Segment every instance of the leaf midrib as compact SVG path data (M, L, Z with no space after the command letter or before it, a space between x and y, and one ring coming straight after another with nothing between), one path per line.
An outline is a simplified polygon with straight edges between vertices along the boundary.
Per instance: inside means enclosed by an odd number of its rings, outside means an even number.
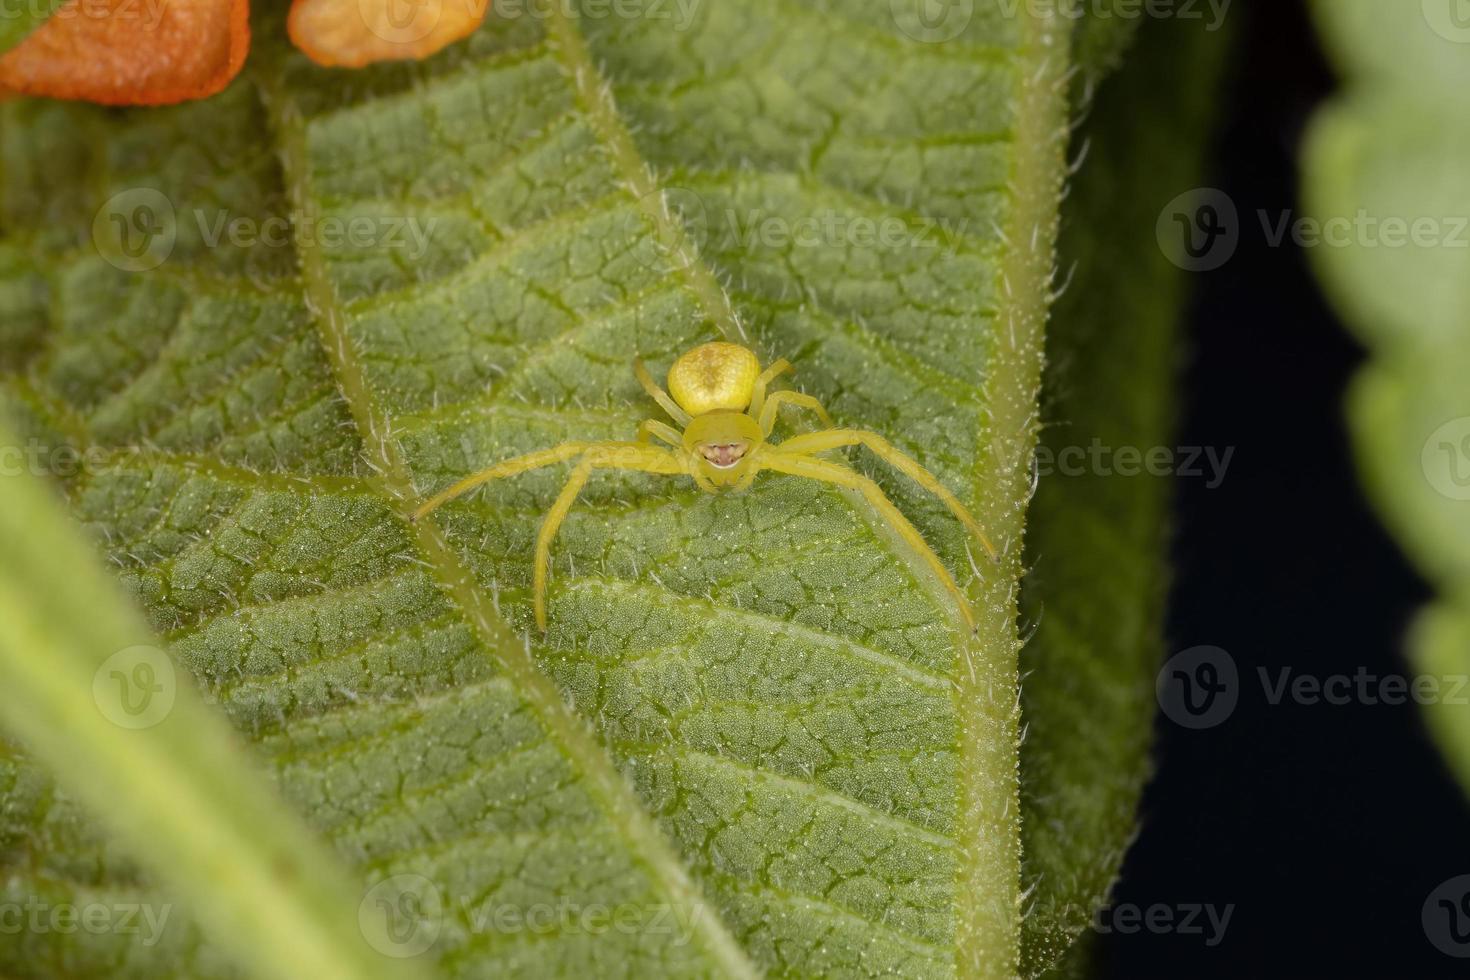
M370 390L363 365L347 331L345 306L339 301L317 243L302 243L297 249L304 292L328 360L382 487L409 528L418 550L439 583L465 615L495 661L565 753L587 779L588 789L632 849L644 860L671 901L702 936L708 950L728 976L754 978L759 974L701 892L584 720L574 713L552 681L532 661L529 643L518 638L474 584L473 576L457 557L432 517L409 523L407 519L417 499L411 474L390 431L386 416ZM295 215L311 214L316 210L310 195L309 162L304 122L270 66L254 75L279 150L286 193Z
M670 213L663 190L646 161L641 156L613 101L610 83L595 66L576 21L565 5L554 5L547 24L551 50L572 81L577 101L639 206L653 223L661 243L676 260L677 271L726 339L737 343L749 339L727 294L692 245L681 222Z

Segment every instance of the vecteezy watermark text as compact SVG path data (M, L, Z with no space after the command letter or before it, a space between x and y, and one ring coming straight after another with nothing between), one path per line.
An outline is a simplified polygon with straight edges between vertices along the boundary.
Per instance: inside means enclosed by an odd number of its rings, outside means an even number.
M491 17L512 20L522 17L545 20L558 11L588 21L609 20L668 22L676 32L689 30L703 4L703 0L579 0L575 4L570 0L496 0L491 5Z
M16 443L0 445L0 476L18 476L24 474L65 479L88 470L98 469L114 455L107 450L96 447L78 448L66 442L51 442L30 436L23 444Z
M162 20L170 0L71 0L54 9L52 3L47 0L0 0L0 21L25 20L29 22L38 22L45 19L60 21L76 19L140 22L146 31L154 30Z
M1050 476L1078 477L1088 475L1108 477L1169 476L1190 479L1204 478L1207 490L1221 486L1234 453L1235 447L1224 448L1193 446L1169 447L1108 446L1095 437L1085 446L1073 445L1058 448L1044 444L1037 446L1035 453L1037 475L1044 478Z
M1000 14L1006 20L1016 20L1024 14L1034 18L1064 18L1102 21L1117 20L1132 21L1151 19L1205 22L1205 29L1211 32L1218 31L1223 25L1234 0L993 0ZM967 29L974 15L978 0L889 0L890 13L900 32L913 40L928 43L942 43L957 38Z
M1142 934L1200 937L1206 947L1212 948L1222 943L1236 909L1235 903L1220 905L1198 902L1159 902L1144 904L1121 902L1094 907L1077 903L1046 903L1048 918L1071 922L1087 922L1092 930L1101 935L1117 934L1122 935ZM1033 913L1039 910L1038 906L1031 909Z
M359 926L370 944L385 955L402 958L420 955L432 948L448 930L460 935L513 934L541 935L579 933L596 936L610 933L668 936L672 945L681 946L691 942L696 924L688 911L669 904L625 902L582 902L564 898L554 902L513 903L473 896L451 896L432 879L415 873L400 873L379 881L367 891L359 907Z
M1321 219L1297 216L1288 209L1273 214L1264 208L1256 212L1266 241L1271 248L1281 248L1287 239L1300 248L1343 248L1353 246L1371 249L1433 248L1470 249L1470 216L1420 217L1378 216L1361 207L1354 215Z
M1007 19L1014 19L1023 11L1034 17L1044 18L1063 17L1104 21L1112 20L1135 21L1147 19L1158 20L1205 21L1205 29L1213 33L1222 27L1234 0L996 0L1001 11Z
M285 216L270 216L263 219L231 216L228 212L194 209L192 213L202 240L207 247L214 248L225 242L239 249L260 245L277 248L293 245L300 247L320 246L330 249L345 247L404 249L406 259L415 260L423 256L438 219L431 217L423 225L413 216L391 215L355 215L348 217L301 212Z
M874 218L831 210L822 211L794 218L769 213L758 209L742 213L730 208L724 213L726 231L731 241L752 252L760 248L776 249L845 246L856 248L939 248L938 223L929 219L908 220L895 217Z
M172 910L172 904L101 902L76 903L47 901L36 896L28 896L21 900L0 901L0 935L39 934L77 934L138 936L142 946L151 947L159 941Z
M1099 907L1092 915L1091 928L1102 936L1114 933L1125 935L1136 934L1196 936L1202 937L1204 946L1213 948L1223 940L1235 910L1234 902L1221 907L1210 903L1160 903L1143 906L1131 903L1123 903Z
M224 209L193 208L181 216L170 199L156 188L136 187L115 193L93 217L93 243L100 255L120 270L138 272L157 268L171 256L181 237L190 232L189 239L209 248L271 248L388 249L400 251L412 262L426 255L439 218L435 217L422 221L417 216L391 213L324 214L310 209L279 214L239 215Z

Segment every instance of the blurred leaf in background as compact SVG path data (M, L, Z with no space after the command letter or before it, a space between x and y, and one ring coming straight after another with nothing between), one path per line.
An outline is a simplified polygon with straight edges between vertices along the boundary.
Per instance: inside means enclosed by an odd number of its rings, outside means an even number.
M1470 786L1470 613L1470 298L1470 24L1456 0L1387 4L1364 0L1321 0L1315 7L1321 35L1344 77L1344 91L1318 115L1304 152L1303 193L1311 213L1323 223L1326 245L1312 251L1318 273L1339 311L1374 355L1353 386L1347 408L1365 483L1392 531L1441 595L1417 620L1407 643L1421 687L1414 692L1463 784Z

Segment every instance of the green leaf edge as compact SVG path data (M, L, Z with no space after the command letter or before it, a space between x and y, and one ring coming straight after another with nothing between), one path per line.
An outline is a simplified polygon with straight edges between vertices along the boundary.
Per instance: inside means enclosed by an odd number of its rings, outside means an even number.
M1024 741L1022 748L1024 879L1029 907L1023 926L1023 976L1085 976L1093 912L1107 902L1137 828L1137 805L1151 772L1155 673L1162 659L1173 477L1055 476L1040 481L1031 508L1037 531L1027 545L1030 572L1023 589L1023 611L1036 632L1022 653ZM1087 152L1086 164L1072 183L1059 254L1064 267L1075 264L1075 275L1053 313L1048 340L1055 351L1044 385L1042 446L1054 454L1094 438L1113 446L1169 446L1175 430L1178 330L1190 280L1166 259L1154 236L1158 206L1200 181L1216 119L1215 107L1233 37L1231 29L1210 32L1184 21L1154 21L1143 27L1120 71L1102 83L1075 157ZM1088 575L1095 582L1123 580L1115 590L1078 588Z

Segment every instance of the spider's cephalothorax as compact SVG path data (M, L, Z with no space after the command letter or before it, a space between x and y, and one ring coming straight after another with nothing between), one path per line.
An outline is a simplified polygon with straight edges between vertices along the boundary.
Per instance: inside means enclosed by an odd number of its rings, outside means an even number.
M550 545L560 525L589 476L595 469L616 469L690 476L702 490L745 489L763 469L804 477L858 491L874 509L877 515L923 558L954 598L968 627L976 625L967 596L925 540L874 481L839 462L818 457L824 451L862 444L940 499L976 537L992 559L996 552L970 512L933 474L873 431L836 428L822 405L812 396L792 391L766 391L772 381L792 367L782 358L763 370L756 355L744 346L714 341L694 348L676 359L667 376L668 392L659 386L638 359L633 372L646 391L681 428L651 418L640 425L636 441L571 442L497 463L448 487L418 507L412 517L416 520L444 503L490 481L561 462L577 461L567 482L550 509L538 535L533 574L534 611L539 628L546 628L545 595ZM812 410L827 428L774 443L767 442L782 404Z

